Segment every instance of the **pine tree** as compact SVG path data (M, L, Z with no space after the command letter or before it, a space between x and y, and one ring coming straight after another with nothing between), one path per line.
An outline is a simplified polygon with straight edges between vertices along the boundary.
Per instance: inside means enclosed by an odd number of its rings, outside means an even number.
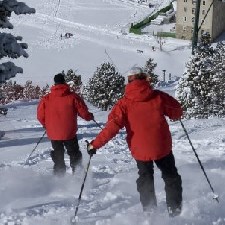
M212 98L213 100L212 109L215 114L220 116L224 116L225 114L225 43L219 42L216 47L214 55L214 71L215 69L213 88L213 92Z
M202 37L199 45L196 50L194 54L186 65L186 69L183 75L180 79L176 88L175 94L178 99L181 103L183 107L185 114L185 118L207 118L211 116L224 116L225 114L224 99L225 93L224 70L221 69L222 60L221 54L218 51L218 49L213 49L210 42L209 34L205 33Z
M0 59L5 58L3 57L13 58L17 58L21 56L25 57L29 57L25 50L29 46L25 43L21 43L23 37L19 36L15 36L9 33L1 33L0 31ZM11 17L11 13L13 12L17 15L22 14L28 14L35 13L35 9L31 8L29 8L26 4L22 2L18 2L15 0L2 0L4 1L0 1L0 28L4 28L13 29L13 25L10 23L8 18ZM10 62L5 62L1 64L0 65L0 84L13 77L18 73L23 73L23 69L21 67L17 67L14 63ZM0 91L0 96L2 96L5 94ZM1 100L2 102L2 97Z
M99 67L98 67L93 76L89 81L87 85L84 88L83 94L86 99L95 106L102 109L102 110L106 110L111 109L116 102L122 97L124 93L125 83L125 78L117 72L115 68L112 64L108 63L104 63Z
M34 86L32 83L32 81L27 81L25 85L21 87L23 88L23 94L22 99L25 100L40 99L42 96L47 94L50 90L49 91L49 87L47 84L45 87L41 88L40 86L36 85Z
M15 36L9 33L0 33L0 58L6 57L13 58L17 58L21 56L25 57L29 57L25 50L29 47L26 43L22 43L19 41L22 41L22 37L20 36L15 37ZM13 29L13 25L9 22L8 18L11 17L11 13L13 12L17 15L22 14L28 14L35 13L35 9L31 8L29 8L26 4L22 2L18 2L15 0L2 0L4 1L0 1L0 28L4 28ZM22 68L15 66L15 64L11 62L8 62L0 64L0 83L4 82L12 77L14 77L17 73L21 73L23 72Z
M24 86L16 83L16 81L12 82L10 79L10 81L3 83L0 87L0 92L4 93L3 94L0 99L0 104L4 105L9 103L13 101L20 100L24 100L28 101L34 99L39 99L50 91L49 88L49 86L47 84L45 87L41 88L37 85L35 86L32 85L32 81L27 81L25 85Z
M158 75L154 74L154 69L155 69L157 65L158 64L153 62L155 61L151 58L149 58L146 62L145 66L143 70L146 74L150 76L151 80L150 78L150 83L153 87L157 85L156 84L160 81L158 79Z
M65 73L63 70L62 73L63 74L65 75L65 80L66 82L70 87L71 91L73 91L78 94L81 94L82 81L81 80L81 75L76 75L74 71L71 69L69 69L66 74Z

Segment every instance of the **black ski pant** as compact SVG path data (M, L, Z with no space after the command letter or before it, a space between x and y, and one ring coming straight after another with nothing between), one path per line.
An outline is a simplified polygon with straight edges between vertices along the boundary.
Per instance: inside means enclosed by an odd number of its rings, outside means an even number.
M51 156L54 163L54 169L57 170L65 170L66 168L64 158L65 147L70 158L70 166L74 169L76 165L80 162L82 158L82 154L79 148L77 137L76 135L73 139L67 140L51 140L51 143L54 151L51 152Z
M140 194L140 200L144 211L148 211L151 210L157 206L154 183L154 167L153 162L155 163L160 170L165 184L166 200L168 212L172 216L178 215L181 211L182 203L182 182L181 177L178 173L175 164L175 160L172 152L166 156L161 159L153 161L141 161L136 160L137 164L139 177L136 182L137 184L137 189Z

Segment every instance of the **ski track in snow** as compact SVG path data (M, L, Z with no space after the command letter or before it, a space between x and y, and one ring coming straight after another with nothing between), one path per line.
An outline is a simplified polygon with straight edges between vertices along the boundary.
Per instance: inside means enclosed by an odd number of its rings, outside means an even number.
M158 203L158 210L152 216L152 221L142 214L136 187L137 170L135 162L130 154L125 141L125 131L123 130L92 158L91 165L78 213L79 224L94 224L98 225L115 224L138 224L143 225L162 224L175 225L188 224L205 225L205 221L211 221L211 225L225 225L225 218L218 207L225 206L224 197L220 195L220 206L212 200L212 195L200 168L179 123L175 122L170 124L173 140L173 146L178 168L183 179L184 197L184 205L182 215L174 219L168 219L165 204L165 196L159 172L156 168L155 174ZM83 156L83 168L79 168L75 176L71 174L68 157L66 155L67 172L65 177L59 178L52 176L52 162L49 154L51 150L49 141L45 139L38 147L29 160L29 165L24 165L27 156L35 145L35 141L29 142L30 136L36 134L36 140L43 134L43 130L35 119L35 112L36 106L32 104L21 105L10 109L3 126L14 118L14 132L9 129L1 143L8 142L7 155L11 152L17 151L21 151L21 156L7 162L0 162L0 172L2 179L8 177L8 181L3 184L0 191L6 194L2 201L0 217L0 224L15 224L19 225L34 224L56 224L69 224L70 218L74 213L88 157L86 153L86 147L85 140L92 140L100 130L94 123L79 120L78 138ZM220 184L214 182L214 175L225 179L224 151L225 145L225 139L222 134L225 133L225 120L221 119L208 120L210 121L201 120L197 123L190 120L184 121L186 128L204 166L216 190L220 193L223 188ZM27 145L10 146L11 140L5 139L13 134L14 138L21 136ZM187 177L181 174L191 169L195 176ZM214 139L213 132L221 134ZM30 179L32 186L24 184ZM7 143L3 149L0 145L0 150L5 150ZM213 217L208 210L213 210ZM36 132L28 132L33 128ZM102 126L105 121L100 121ZM207 134L207 140L203 136ZM12 197L6 197L11 193Z
M104 191L110 182L110 180L119 173L123 171L124 163L126 164L131 162L132 158L127 158L127 150L124 146L124 148L118 148L118 151L114 154L125 154L117 160L113 157L108 157L108 162L104 165L97 166L93 166L92 176L95 181L92 183L93 187L90 193L90 198L86 201L90 203L87 204L89 212L93 208L93 215L99 211L109 211L110 214L111 209L119 205L124 205L124 207L133 203L131 202L126 202L126 198L130 198L119 193L116 195L109 192L102 203L101 196L98 201L92 201L96 196L101 195L101 192ZM19 209L10 209L9 217L7 212L2 212L0 218L3 223L13 221L19 224L25 223L28 217L33 217L46 216L53 213L53 211L61 213L65 213L65 211L68 211L68 207L71 208L71 214L74 209L75 199L70 199L59 201L55 201L43 204L37 204L32 206L26 207ZM52 164L49 154L50 152L50 148L40 148L41 144L40 144L39 148L30 158L28 165L24 165L25 160L21 161L16 161L14 160L9 163L0 163L1 172L6 172L11 169L34 170L38 171L42 175L49 174L49 170L43 169L40 164L44 161L48 163L48 164ZM78 137L82 138L78 140L82 143L81 146L85 144L85 139L92 138L99 130L99 128L94 127L86 125L86 122L80 126ZM23 131L30 127L36 126L37 121L33 120L25 119L22 118L17 120L19 126L14 129ZM115 144L121 145L125 145L124 141L119 140L115 139ZM112 153L114 145L113 143L108 149L107 152ZM114 170L109 165L113 163L119 164ZM86 212L81 210L80 215L86 217ZM66 161L68 166L69 161L67 157ZM29 135L29 132L26 133L27 139ZM18 114L17 110L14 110L14 113ZM85 198L81 201L85 202ZM90 134L90 128L92 131ZM125 167L127 171L128 168ZM92 217L89 215L90 219ZM85 222L87 219L85 217ZM95 212L97 208L97 212ZM7 119L10 120L11 118ZM5 141L8 142L9 140Z

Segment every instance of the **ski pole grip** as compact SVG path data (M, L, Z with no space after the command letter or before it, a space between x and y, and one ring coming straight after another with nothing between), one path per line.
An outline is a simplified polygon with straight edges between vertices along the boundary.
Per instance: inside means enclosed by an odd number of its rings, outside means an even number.
M90 159L93 155L93 154L97 154L95 153L90 154L92 153L89 153L88 148L88 147L90 143L89 141L85 140L85 141L87 144L87 151L90 156Z

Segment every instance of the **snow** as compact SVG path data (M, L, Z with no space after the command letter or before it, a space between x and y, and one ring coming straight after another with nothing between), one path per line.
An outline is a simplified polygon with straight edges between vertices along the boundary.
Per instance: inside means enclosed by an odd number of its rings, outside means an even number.
M18 75L13 79L20 83L30 80L43 86L47 83L52 84L53 75L63 70L78 69L84 83L91 77L96 69L102 62L112 60L122 74L126 76L125 72L135 65L143 66L150 56L157 62L157 72L162 76L162 69L166 69L166 73L178 76L183 75L185 63L190 56L191 50L188 41L173 39L167 39L161 52L156 39L148 35L137 36L133 34L124 35L120 32L128 26L133 20L133 15L137 11L148 14L148 8L144 5L138 5L136 1L122 0L89 0L61 0L58 6L57 1L25 0L28 5L36 9L36 14L27 16L14 16L11 21L15 28L13 32L17 35L22 35L25 41L29 46L28 50L29 58L14 60L18 66L23 67L24 73ZM204 225L225 225L225 192L224 188L225 172L225 119L217 118L209 119L195 119L183 121L188 133L215 191L219 196L219 204L213 198L213 194L198 163L180 123L168 121L173 139L173 148L177 167L183 182L183 208L182 213L179 217L169 218L166 209L164 185L159 170L155 167L155 184L158 203L158 210L149 217L143 213L136 188L137 170L135 161L131 156L125 140L126 135L124 129L91 159L91 163L80 204L78 214L79 225ZM53 164L50 157L51 144L45 136L31 157L29 165L24 165L28 156L35 147L45 131L36 119L36 109L38 101L27 102L19 101L8 105L8 115L0 117L0 136L6 133L0 140L0 225L63 225L70 224L70 219L74 214L89 157L86 152L86 146L85 139L91 141L101 130L96 123L78 119L78 137L81 150L83 154L83 167L79 168L74 177L68 167L65 177L59 178L52 175L52 168ZM96 121L103 127L107 119L108 112L103 112L88 103L89 110L94 113ZM74 36L69 39L60 40L60 33L72 32ZM162 90L174 95L174 86L169 86ZM156 46L156 52L151 50L152 45ZM137 49L143 50L143 54L137 53ZM69 160L66 154L66 163L69 167ZM159 4L164 1L157 0Z
M177 166L183 181L183 210L181 216L174 218L169 218L166 211L164 185L159 170L155 168L155 183L158 202L158 209L154 215L154 221L150 222L150 218L143 214L138 194L136 190L137 168L134 160L131 156L125 141L125 131L123 130L111 141L96 154L92 159L78 213L79 224L129 224L133 225L138 224L143 225L147 224L168 225L194 224L198 225L209 224L218 225L225 224L225 217L224 213L225 201L224 183L225 175L224 169L225 127L225 120L213 118L206 120L184 120L184 124L215 191L219 196L219 204L213 199L213 195L182 128L179 122L169 122L173 140L173 148ZM83 164L84 168L80 168L73 177L68 167L66 177L58 178L52 175L52 164L49 153L52 148L49 141L45 136L31 157L30 165L23 166L28 156L44 132L41 126L36 119L36 101L28 103L22 102L11 104L6 118L1 120L1 129L5 131L5 135L0 142L0 155L1 159L0 170L1 195L0 210L0 224L4 224L4 221L21 221L17 224L68 224L71 216L73 216L84 175L84 169L87 165L89 157L86 153L86 147L85 140L92 140L101 129L93 122L89 122L79 119L78 137L81 150L83 154ZM107 112L102 112L88 104L90 109L94 114L97 122L103 126L106 120ZM66 163L69 167L69 160L66 155Z
M191 52L190 41L171 39L164 40L163 51L160 51L160 46L157 39L152 36L152 32L142 36L131 34L123 35L128 32L129 25L134 21L133 15L137 10L140 14L139 19L150 14L152 9L128 0L121 1L121 0L112 1L108 0L95 0L95 2L88 0L84 1L80 0L76 1L60 1L60 6L58 10L58 1L47 1L42 0L38 1L30 0L25 2L36 9L36 13L28 16L24 15L12 17L12 21L14 25L13 32L17 35L23 34L23 40L30 44L27 51L30 57L25 60L21 58L16 60L16 64L24 69L23 74L19 74L18 82L24 83L28 80L32 78L33 82L44 86L48 83L51 84L53 75L64 70L73 69L80 73L84 82L87 82L88 78L92 77L97 67L104 62L113 62L120 73L124 74L134 65L144 66L148 58L153 57L158 64L156 71L162 78L162 70L165 69L167 74L171 73L174 76L180 76L183 72L185 64ZM60 35L69 32L75 35L68 39L60 39ZM167 5L168 1L158 1L159 5ZM175 63L173 58L177 58L179 62ZM152 51L152 46L155 46L156 51ZM138 49L143 51L143 53L137 53Z

